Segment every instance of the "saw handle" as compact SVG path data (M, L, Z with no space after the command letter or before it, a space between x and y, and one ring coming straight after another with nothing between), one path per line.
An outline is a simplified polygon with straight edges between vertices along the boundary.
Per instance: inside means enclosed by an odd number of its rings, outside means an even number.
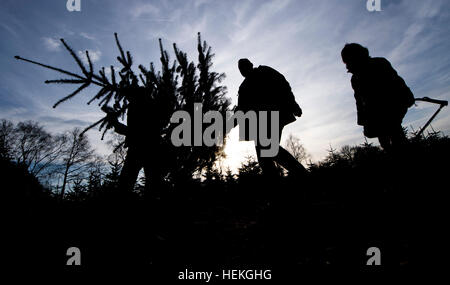
M415 98L415 101L422 101L431 103L438 104L442 106L446 106L448 105L448 101L444 100L442 100L432 99L428 97L425 97L421 98Z

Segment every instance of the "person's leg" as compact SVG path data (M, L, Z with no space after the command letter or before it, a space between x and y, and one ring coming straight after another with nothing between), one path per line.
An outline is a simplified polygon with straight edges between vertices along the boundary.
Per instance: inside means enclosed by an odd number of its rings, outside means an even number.
M287 150L280 146L279 151L276 157L275 156L275 161L281 165L288 170L290 174L299 175L306 175L308 171L305 168L299 161L292 156L292 154L287 151Z
M136 155L132 152L128 151L127 155L124 162L119 179L119 191L124 192L130 192L132 191L141 168L142 167L137 155Z
M399 150L407 144L407 140L404 130L403 132L403 128L401 125L397 125L393 131L392 136L392 146L395 150Z
M274 158L272 157L262 157L261 154L261 146L257 145L256 144L255 148L257 156L258 162L262 170L263 174L267 177L275 177L279 176L279 172L274 162Z
M161 196L163 183L162 182L162 177L160 165L151 162L147 162L144 166L144 171L146 179L146 182L144 191L145 191L144 195L158 198Z
M379 136L378 139L381 147L386 151L390 151L391 149L391 137L388 135L382 135L384 136Z
M280 145L282 133L284 127L280 125L279 132L279 148L278 153L274 158L275 161L286 169L291 175L293 174L296 176L303 176L307 174L307 171L303 165L296 159L292 156L292 154L285 149Z

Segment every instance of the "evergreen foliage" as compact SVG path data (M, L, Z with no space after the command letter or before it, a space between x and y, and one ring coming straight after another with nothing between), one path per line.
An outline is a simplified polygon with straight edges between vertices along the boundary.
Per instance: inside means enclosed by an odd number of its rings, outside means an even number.
M111 65L110 79L107 77L104 66L96 74L88 51L86 51L87 67L70 46L62 38L61 41L81 70L80 74L75 73L34 61L16 56L17 59L29 62L61 73L71 77L67 79L46 80L46 83L67 84L78 84L79 86L75 91L57 101L53 108L75 96L90 85L96 85L100 87L98 93L86 103L97 101L102 110L106 113L105 117L86 128L81 134L96 126L103 132L102 139L108 130L112 128L108 119L112 117L124 117L129 103L124 95L132 89L141 86L146 89L146 93L155 103L159 118L159 122L148 122L148 124L157 124L161 135L161 150L167 154L166 165L160 165L166 170L165 176L174 181L191 179L193 174L213 165L217 158L223 156L223 145L196 147L192 146L174 147L170 140L170 134L175 126L169 122L174 111L183 110L193 115L195 103L203 103L203 113L210 111L220 111L225 118L231 101L226 97L226 87L220 85L226 74L212 71L212 60L214 56L210 46L203 40L198 32L197 50L198 54L198 64L189 60L187 54L182 51L173 43L173 47L176 59L172 63L168 52L164 49L161 39L159 41L161 70L157 71L152 61L148 69L143 65L139 65L138 74L133 70L133 59L129 51L125 52L116 33L115 39L119 54L117 58L122 67L118 74L120 79L118 82L115 68ZM147 132L144 128L141 132Z

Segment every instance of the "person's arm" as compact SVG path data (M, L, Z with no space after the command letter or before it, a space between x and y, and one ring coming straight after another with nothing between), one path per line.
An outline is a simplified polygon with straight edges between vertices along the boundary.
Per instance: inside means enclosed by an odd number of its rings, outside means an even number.
M110 127L114 127L115 130L118 134L125 135L127 134L127 126L123 124L118 121L118 115L114 110L114 109L108 106L103 106L102 109L106 114L106 118L105 118L108 125L108 129Z
M248 84L247 80L243 80L245 81L240 85L238 92L238 101L234 111L236 112L239 111L246 112L250 109L251 103L250 101L249 103L250 97L250 96L248 88Z
M293 102L295 103L294 107L294 111L293 114L297 117L301 117L303 113L302 114L302 109L300 107L297 103L298 102Z
M119 122L117 117L113 116L108 116L109 124L114 127L115 132L121 135L127 135L127 131L128 127L126 125Z
M407 108L411 107L414 103L414 96L412 92L402 77L399 76L397 72L392 66L388 60L384 58L379 58L380 65L384 80L386 81L390 89L387 93L392 94L390 100L402 108Z
M123 124L118 121L115 121L113 124L114 128L116 133L126 136L127 134L128 127L127 126Z
M282 94L285 94L285 98L286 102L285 101L285 106L289 108L295 116L300 117L302 116L302 110L297 102L296 103L295 97L292 91L292 89L289 83L285 78L283 75L279 74L280 78L278 79L281 81L282 91L281 89Z
M247 100L248 95L246 91L245 92L244 82L240 85L238 93L238 101L236 106L234 107L233 112L235 113L239 111L246 112L248 111L248 104ZM233 123L233 127L235 127L238 125L237 120L234 120Z
M289 105L292 109L293 114L298 117L301 117L302 115L302 110L297 102L296 103L295 97L288 83L287 83L289 87L288 99L288 103Z
M353 77L352 76L351 83L352 87L354 91L354 96L356 101L357 117L357 124L362 126L365 125L365 115L362 97L361 98L361 93L358 87L357 80Z

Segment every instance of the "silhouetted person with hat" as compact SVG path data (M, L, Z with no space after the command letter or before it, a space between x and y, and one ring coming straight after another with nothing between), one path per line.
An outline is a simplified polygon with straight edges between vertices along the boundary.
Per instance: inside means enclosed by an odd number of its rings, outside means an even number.
M289 84L283 75L271 67L261 65L255 69L252 63L247 59L240 59L238 63L238 67L243 77L246 77L239 88L239 92L238 103L236 111L240 110L244 112L251 111L259 112L260 111L279 111L279 132L278 143L280 141L283 127L292 122L302 115L302 111L296 101ZM271 177L278 174L275 162L286 168L290 174L304 176L308 171L286 150L280 146L277 155L273 157L262 157L261 150L265 148L260 143L258 134L255 145L257 157L264 174ZM268 116L267 133L270 133L270 116ZM259 134L259 119L258 121L258 132ZM247 137L248 140L252 139Z
M356 101L357 113L357 124L363 126L365 136L371 138L377 137L382 148L388 151L395 149L404 144L407 140L401 124L408 108L414 104L414 97L411 91L404 81L393 68L388 60L384 58L370 57L368 49L356 43L346 44L341 53L343 62L345 63L349 73L352 73L351 83Z

